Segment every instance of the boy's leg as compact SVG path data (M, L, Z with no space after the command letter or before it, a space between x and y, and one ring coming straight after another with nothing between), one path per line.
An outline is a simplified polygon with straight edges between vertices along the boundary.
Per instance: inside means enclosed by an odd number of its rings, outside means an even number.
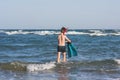
M66 52L64 52L63 55L63 62L66 62Z
M60 63L60 52L58 52L57 57L57 63Z

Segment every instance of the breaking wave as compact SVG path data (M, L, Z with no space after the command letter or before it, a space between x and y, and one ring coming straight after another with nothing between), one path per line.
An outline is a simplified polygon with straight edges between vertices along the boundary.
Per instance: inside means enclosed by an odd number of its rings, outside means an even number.
M72 35L83 35L96 36L104 36L111 35L116 36L120 36L120 32L119 30L115 31L117 30L111 30L111 32L106 32L110 30L89 30L83 31L85 30L81 31L83 30L69 30L67 33L67 34ZM57 30L36 30L38 31L34 30L0 30L0 33L4 33L8 35L22 34L24 35L27 34L31 34L44 35L51 35L58 34L61 32Z
M28 64L27 67L27 71L31 71L29 72L33 71L36 71L47 70L51 69L55 67L55 62L49 62L51 63L39 64Z
M120 59L114 59L115 62L120 65Z
M57 32L53 31L25 31L21 30L17 30L15 31L1 31L0 33L4 33L8 35L23 34L32 34L45 35L58 34Z
M19 71L29 71L27 72L38 71L47 70L51 69L55 67L55 62L41 63L25 63L16 61L16 62L5 63L1 63L0 65L0 69L6 70Z
M31 63L17 62L19 61L14 62L4 63L0 63L0 69L5 70L20 71L28 71L29 72L40 71L53 69L57 67L61 67L59 66L63 65L69 68L76 67L84 66L84 68L90 66L88 67L93 66L99 66L97 67L103 66L107 66L105 65L109 66L113 65L111 66L115 65L114 66L118 65L119 67L120 63L120 59L115 59L113 60L108 60L94 61L81 61L83 62L77 61L71 61L64 64L65 63L60 63L58 64L55 62L39 63Z

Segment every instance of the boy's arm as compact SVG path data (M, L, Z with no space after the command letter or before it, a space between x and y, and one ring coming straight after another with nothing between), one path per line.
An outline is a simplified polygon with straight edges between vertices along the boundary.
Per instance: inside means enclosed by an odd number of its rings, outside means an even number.
M71 41L66 35L65 37L66 41L71 43Z

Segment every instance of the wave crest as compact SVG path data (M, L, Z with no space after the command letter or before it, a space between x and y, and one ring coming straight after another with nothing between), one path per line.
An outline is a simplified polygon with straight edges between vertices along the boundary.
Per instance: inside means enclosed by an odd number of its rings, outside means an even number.
M39 71L51 69L55 67L55 62L49 62L51 63L39 64L28 64L27 67L27 71L31 71L29 72L35 71Z
M120 65L120 59L115 59L114 61L118 64Z
M4 63L0 63L0 69L6 70L19 71L26 71L30 72L35 71L39 71L51 69L55 67L55 62L41 63L26 63L15 61L17 62Z
M81 70L83 65L85 67L83 69L87 68L89 66L90 70L91 68L90 67L98 67L98 69L101 67L106 66L112 66L110 65L115 66L120 66L120 60L119 59L115 59L111 60L112 59L108 60L102 60L98 61L100 60L96 61L81 61L83 62L79 61L70 61L69 63L69 61L66 63L62 63L56 64L56 62L52 62L42 63L27 63L21 62L15 61L17 62L4 63L0 63L0 69L5 70L20 71L36 72L39 71L50 70L55 68L56 69L64 66L65 67L70 69L71 68L77 67L81 67ZM108 67L104 68L106 69Z
M120 31L117 31L113 30L110 32L109 32L106 30L89 30L83 31L73 30L69 30L67 33L67 34L72 35L83 35L96 36L106 36L111 35L116 36L120 36ZM10 30L12 31L6 30L1 30L0 33L4 33L8 35L22 34L24 35L28 34L32 34L43 35L51 35L58 34L61 32L57 30L36 30L38 31L34 30Z

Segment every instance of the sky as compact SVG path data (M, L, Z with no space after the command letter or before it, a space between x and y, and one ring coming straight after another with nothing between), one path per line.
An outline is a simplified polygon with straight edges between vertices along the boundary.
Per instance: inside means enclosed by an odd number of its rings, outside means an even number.
M62 27L63 26L64 26L71 29L120 29L120 0L0 0L0 29L57 29Z

